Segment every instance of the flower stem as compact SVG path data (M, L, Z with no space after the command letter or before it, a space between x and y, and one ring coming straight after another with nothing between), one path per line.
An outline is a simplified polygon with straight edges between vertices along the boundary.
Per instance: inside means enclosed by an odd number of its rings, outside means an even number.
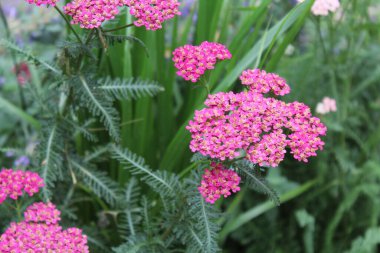
M107 30L103 30L103 32L111 32L120 30L126 28L133 26L135 25L132 23L130 24L129 24L119 27L112 29Z
M79 42L82 44L83 44L83 42L79 35L78 34L72 26L68 19L67 19L65 14L56 6L53 7L56 9L56 10L61 16L63 18L70 29L74 34L78 41Z

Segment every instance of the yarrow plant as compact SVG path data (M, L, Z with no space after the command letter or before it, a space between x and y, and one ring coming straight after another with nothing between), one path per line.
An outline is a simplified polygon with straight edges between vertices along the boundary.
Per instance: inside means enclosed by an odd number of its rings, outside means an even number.
M173 51L173 61L176 68L178 69L177 74L185 79L185 80L193 82L197 82L201 76L203 76L206 70L214 69L215 65L218 61L227 59L231 59L232 56L227 47L221 44L212 42L204 41L199 46L187 45L180 47Z
M328 12L336 12L340 6L340 4L339 0L315 0L311 10L314 15L319 16L326 16L330 13ZM300 3L304 2L304 0L296 0Z
M195 112L194 119L190 121L187 127L191 134L192 139L190 145L191 150L220 161L231 160L242 157L255 164L276 167L284 159L287 146L294 158L300 161L307 162L309 157L317 155L315 151L323 149L324 143L319 137L326 134L326 128L318 118L312 116L309 107L300 102L286 103L277 99L263 96L272 91L274 95L284 95L290 92L290 88L284 79L275 74L266 72L258 69L244 71L240 78L243 84L249 86L249 90L238 93L230 92L226 93L222 92L211 95L205 101L206 108Z
M119 7L128 6L130 9L130 14L138 19L133 23L137 26L144 26L149 30L156 30L162 28L162 23L166 20L181 14L178 9L180 3L176 0L115 0L101 0L97 1L85 0L73 0L72 2L67 4L64 8L66 14L72 16L72 24L80 24L81 28L92 29L100 27L104 21L114 19L119 12Z
M33 252L80 253L85 253L89 252L86 235L83 235L81 230L77 228L69 228L64 230L58 224L60 213L53 204L50 203L46 204L41 202L30 205L24 213L25 220L17 223L13 222L4 233L0 236L0 252L5 253L20 252Z
M181 15L179 8L180 3L176 0L125 0L125 4L130 7L130 14L138 19L133 23L137 26L145 26L147 30L156 30L162 28L162 23L166 20L173 18L177 15Z
M59 0L24 0L30 4L34 4L38 6L44 5L48 5L55 6L58 1Z
M18 170L17 171L10 169L2 169L0 172L0 205L8 197L14 200L18 199L19 197L23 195L23 191L27 193L30 196L32 196L39 191L39 189L43 187L44 183L41 177L36 173L30 171L26 171Z

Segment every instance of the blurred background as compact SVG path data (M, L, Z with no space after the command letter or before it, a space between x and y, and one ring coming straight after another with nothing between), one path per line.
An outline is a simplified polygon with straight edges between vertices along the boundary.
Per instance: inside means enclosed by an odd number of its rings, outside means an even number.
M200 108L206 95L202 89L198 89L176 77L171 58L171 50L187 43L198 44L205 40L223 43L231 50L234 59L219 64L211 74L210 84L213 92L228 90L238 90L242 87L233 75L243 67L259 67L283 76L291 86L292 92L283 99L287 101L297 100L309 105L328 127L325 149L307 163L299 163L289 156L279 167L268 169L267 179L279 195L282 203L278 208L264 195L248 188L217 204L226 214L219 222L222 226L219 242L224 252L273 252L277 253L318 252L380 252L377 246L380 241L380 2L376 0L341 0L339 9L324 16L316 16L309 11L293 11L298 1L278 0L182 0L181 4L182 16L166 23L165 29L155 32L136 29L127 31L143 41L147 48L129 41L120 43L110 48L99 64L101 71L110 75L124 77L140 76L157 80L165 87L165 92L154 98L145 98L135 102L126 102L130 109L122 107L123 123L123 144L146 159L150 166L180 173L190 165L189 135L183 128L196 107ZM34 150L39 141L38 131L26 126L34 122L26 115L41 116L32 93L49 86L40 69L0 46L0 148L4 151L0 155L1 166L17 168L33 166ZM58 50L67 36L65 24L52 8L37 8L19 0L0 0L1 8L9 28L9 34L2 21L0 25L0 38L11 38L20 46L49 61L57 60ZM83 154L92 145L82 139L77 151ZM109 175L120 181L126 181L113 170L111 161ZM289 13L295 13L296 17L282 18ZM18 148L16 153L5 148ZM124 13L125 20L131 19Z

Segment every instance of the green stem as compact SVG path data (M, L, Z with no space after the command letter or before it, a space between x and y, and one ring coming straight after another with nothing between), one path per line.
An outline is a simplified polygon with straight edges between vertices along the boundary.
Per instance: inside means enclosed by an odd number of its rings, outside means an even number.
M11 32L1 3L0 1L0 16L4 26L6 32L6 36L8 40L11 40ZM18 90L20 99L21 107L25 112L26 106L25 98L24 96L22 88L19 84L18 86ZM16 80L19 70L19 66L18 68L16 56L12 50L10 50L11 57L14 65Z
M135 25L132 23L130 24L124 25L120 27L115 28L107 30L102 30L104 33L109 32L117 31L119 30L133 26Z
M68 19L66 17L64 13L56 6L54 7L56 10L65 21L68 26L70 29L74 34L78 41L79 42L82 44L83 44L83 42L78 34L72 26Z

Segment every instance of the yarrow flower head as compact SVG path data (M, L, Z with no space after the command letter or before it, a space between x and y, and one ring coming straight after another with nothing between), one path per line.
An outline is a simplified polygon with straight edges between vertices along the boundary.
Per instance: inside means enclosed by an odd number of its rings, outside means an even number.
M59 1L57 0L26 0L26 2L28 2L30 4L34 4L38 6L45 5L49 5L54 6L57 4L55 3Z
M43 179L36 173L29 171L25 171L17 170L17 171L10 169L2 169L0 172L0 204L5 201L8 196L12 199L16 200L18 197L22 196L24 190L29 196L32 196L40 190L44 185Z
M130 14L138 19L133 23L137 26L145 26L147 30L156 30L162 28L162 23L166 20L173 18L177 15L181 15L179 8L180 3L176 0L125 0L126 5L130 7Z
M176 68L178 69L177 74L185 79L185 80L193 82L197 82L201 76L205 73L206 70L214 69L216 63L219 60L231 59L232 56L228 49L223 45L218 43L210 42L205 41L198 46L188 45L175 49L173 53L173 60Z
M205 102L206 108L195 112L194 119L190 121L187 127L192 136L189 148L194 152L199 152L203 155L219 160L234 159L244 153L247 160L262 166L269 166L276 167L284 158L286 152L285 148L288 147L296 160L307 162L309 157L316 156L316 150L322 150L324 143L319 137L326 134L326 128L317 117L312 117L309 107L299 102L288 103L272 98L264 97L263 92L268 92L270 88L276 94L286 94L291 90L283 79L275 75L253 70L244 72L241 78L244 83L251 85L249 91L238 93L229 92L225 93L221 92L210 96ZM285 129L290 130L285 133Z
M46 204L42 202L37 202L39 203L35 203L28 207L24 213L25 221L28 222L36 222L34 223L42 222L46 223L48 225L52 224L56 224L61 220L60 216L61 212L57 209L55 205L51 203Z
M271 91L278 96L283 96L290 93L290 88L286 82L286 80L276 74L272 73L267 73L266 71L258 69L248 70L244 71L240 77L242 84L249 86L251 91L258 93L267 93Z
M314 15L319 16L327 16L329 13L329 11L334 12L336 12L339 7L340 7L340 3L339 0L315 0L311 10ZM297 0L300 3L305 1L303 0Z
M68 228L67 230L63 230L58 224L60 212L56 209L54 205L50 203L36 203L29 207L28 207L24 214L25 220L18 223L13 222L4 233L0 237L0 252L8 253L13 252L48 252L65 253L69 252L76 253L88 253L87 239L86 235L83 235L81 230L77 228Z
M213 204L217 200L223 195L225 198L229 196L233 193L240 191L239 183L241 179L235 171L223 168L223 164L218 164L213 162L211 165L211 170L206 169L202 177L201 185L197 188L206 201Z
M316 112L320 114L326 114L330 112L336 112L337 108L335 99L330 98L328 97L324 97L322 101L323 102L318 103L316 108Z
M119 7L126 5L126 0L95 0L97 1L89 0L73 0L72 2L67 4L64 8L64 12L68 15L72 17L72 24L80 24L80 28L92 29L100 27L104 21L113 19L119 12L118 6Z

